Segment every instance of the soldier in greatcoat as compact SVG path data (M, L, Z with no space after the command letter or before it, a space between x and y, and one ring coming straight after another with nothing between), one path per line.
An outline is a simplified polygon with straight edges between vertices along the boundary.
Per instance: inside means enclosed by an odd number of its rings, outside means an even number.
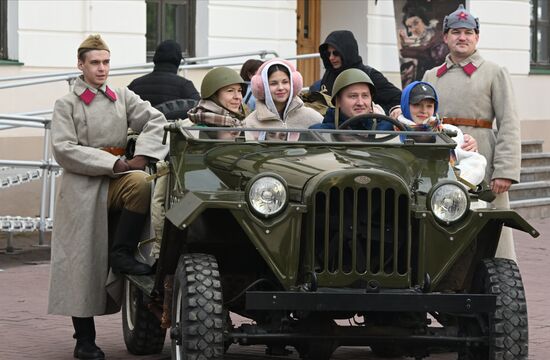
M110 66L110 50L99 35L90 35L78 48L78 67L83 74L77 79L71 92L56 101L51 126L53 155L63 170L56 201L56 218L53 232L49 300L48 313L71 316L75 332L76 345L74 351L74 358L102 360L105 356L103 352L95 343L95 328L93 316L117 312L120 307L120 278L117 274L147 274L152 270L148 265L138 262L133 255L149 211L151 186L146 180L147 173L143 171L148 161L163 159L167 153L167 148L162 142L166 120L163 115L126 88L113 89L106 84ZM127 160L124 156L129 128L139 133L133 159ZM120 215L110 246L108 232L108 216L110 211L118 211Z
M479 37L479 20L461 5L457 10L445 17L443 25L444 39L450 51L443 64L425 73L423 80L434 85L439 95L440 111L444 123L458 126L463 132L471 134L477 141L480 153L486 157L487 163L485 180L490 184L492 191L498 195L493 202L496 208L505 209L509 208L508 190L513 183L520 182L521 145L520 124L515 104L515 100L510 75L505 68L483 58L477 48ZM511 228L504 227L495 256L516 260Z

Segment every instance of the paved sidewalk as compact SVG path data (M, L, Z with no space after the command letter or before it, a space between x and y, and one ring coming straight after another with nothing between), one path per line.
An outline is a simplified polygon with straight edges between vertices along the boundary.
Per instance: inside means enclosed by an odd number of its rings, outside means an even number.
M5 254L0 256L0 360L38 359L43 360L71 360L74 343L72 336L73 331L69 317L53 316L46 314L49 266L48 262L39 262L35 265L6 266ZM550 245L546 238L550 231L550 218L531 222L541 232L542 236L534 240L526 234L515 231L516 246L527 295L529 316L530 336L530 359L536 360L550 359L550 331L548 331L550 316L550 287L546 281L550 273ZM170 345L167 339L163 353L155 356L133 356L126 351L123 339L120 313L110 316L96 317L96 326L98 334L97 343L105 352L109 360L135 359L152 360L170 359ZM295 353L288 357L272 357L264 355L264 346L243 347L234 345L230 349L226 359L258 360L263 359L299 359ZM344 347L337 350L332 359L345 360L364 359L373 360L378 358L371 354L368 348L352 348ZM431 356L429 360L445 360L456 359L456 354L439 354Z

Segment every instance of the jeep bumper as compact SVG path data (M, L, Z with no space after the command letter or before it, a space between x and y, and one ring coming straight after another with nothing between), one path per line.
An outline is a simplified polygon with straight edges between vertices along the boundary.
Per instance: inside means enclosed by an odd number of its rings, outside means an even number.
M338 312L430 312L434 311L466 314L471 313L486 313L494 311L496 306L496 296L480 294L463 294L400 292L393 291L389 292L367 293L363 290L346 289L346 291L320 290L313 292L285 291L250 291L246 293L246 309L251 310L272 310Z

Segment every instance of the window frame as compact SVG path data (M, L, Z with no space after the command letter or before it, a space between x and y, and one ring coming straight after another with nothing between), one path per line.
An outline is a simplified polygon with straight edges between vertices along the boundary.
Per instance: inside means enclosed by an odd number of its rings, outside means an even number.
M541 0L548 2L547 7L547 11L546 18L548 19L542 22L538 15L538 10L539 0L530 0L531 10L531 16L530 27L531 33L530 40L531 44L530 55L530 65L531 73L541 73L546 74L550 73L550 56L545 62L541 62L538 58L538 54L541 44L537 38L538 31L541 23L546 23L546 25L549 30L548 38L547 51L550 55L550 4L550 0Z
M179 34L182 38L186 38L188 48L184 48L183 44L177 39L171 39L178 41L182 47L182 57L192 57L195 53L195 31L196 9L196 0L146 0L146 4L153 3L158 4L159 9L156 22L159 27L156 42L157 45L163 41L169 39L164 37L166 22L166 5L187 5L188 9L188 16L187 16L185 29L186 33ZM155 49L146 49L147 61L152 61L154 55ZM147 32L146 34L146 39L149 40Z
M8 1L0 0L0 60L7 60L8 58L7 25L7 13L8 9L7 5Z

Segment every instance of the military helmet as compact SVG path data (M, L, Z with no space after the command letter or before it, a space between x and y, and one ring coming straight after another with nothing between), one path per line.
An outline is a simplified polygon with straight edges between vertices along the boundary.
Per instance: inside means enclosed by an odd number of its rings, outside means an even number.
M207 73L203 79L201 86L201 99L207 99L214 95L218 90L226 86L234 84L243 84L243 90L246 83L236 71L227 67L219 67L211 70Z
M360 83L365 83L369 86L371 93L371 97L374 97L375 91L375 87L373 82L369 76L363 71L359 69L353 68L345 70L338 75L334 82L332 92L332 98L331 100L333 105L336 105L336 100L338 93L346 87L353 84Z

